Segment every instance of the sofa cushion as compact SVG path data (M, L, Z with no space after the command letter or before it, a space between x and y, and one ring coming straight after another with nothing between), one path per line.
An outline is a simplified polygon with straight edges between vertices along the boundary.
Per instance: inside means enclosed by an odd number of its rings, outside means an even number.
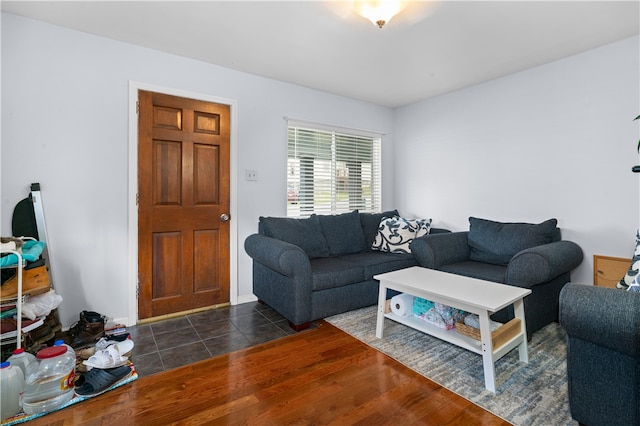
M447 272L478 279L505 284L506 266L470 261L464 261L462 262L449 264L441 267L441 271Z
M557 219L550 219L539 224L519 223L504 223L471 217L469 217L470 229L468 235L468 243L470 247L470 260L478 262L500 265L507 265L512 257L522 250L553 242L557 224Z
M429 233L431 223L431 219L409 219L397 217L391 218L383 218L380 223L377 235L371 247L372 250L376 250L393 253L411 253L409 245L416 238L420 237Z
M323 234L327 242L330 256L342 255L362 252L368 249L362 229L360 219L360 215L356 209L352 212L336 215L317 215L319 220Z
M332 257L330 258L318 258L311 260L311 267L313 278L312 289L315 291L344 286L364 281L364 267L343 261L338 258Z
M260 217L259 219L263 233L267 236L296 245L303 249L309 258L328 257L329 253L327 242L322 232L319 220L317 216L312 216L306 219L271 217Z
M379 213L359 213L363 233L365 237L367 249L370 249L374 241L378 231L379 225L383 217L392 217L399 216L398 210L392 210Z
M360 266L364 268L364 280L371 280L375 275L415 266L418 264L414 257L410 254L399 254L373 251L368 252L348 255L339 257L339 259L345 262Z

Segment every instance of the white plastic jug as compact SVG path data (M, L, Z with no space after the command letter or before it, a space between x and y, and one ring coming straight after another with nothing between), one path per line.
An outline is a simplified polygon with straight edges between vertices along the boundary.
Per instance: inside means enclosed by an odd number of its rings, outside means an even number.
M28 376L25 382L25 389L23 403L23 410L28 414L42 413L51 411L61 406L72 398L74 394L75 360L75 354L64 345L50 347L40 350L36 356L38 368Z
M23 348L19 348L14 350L12 355L7 359L11 364L13 366L19 367L23 373L25 380L34 369L37 368L37 363L36 358L32 353L26 352Z
M20 403L22 390L24 389L24 379L23 374L19 367L13 366L7 361L0 364L0 401L1 399L0 408L1 420L4 420L21 412L22 411Z
M54 346L63 346L67 347L68 352L72 354L73 354L74 358L76 355L73 347L65 343L64 340L60 339L54 341Z

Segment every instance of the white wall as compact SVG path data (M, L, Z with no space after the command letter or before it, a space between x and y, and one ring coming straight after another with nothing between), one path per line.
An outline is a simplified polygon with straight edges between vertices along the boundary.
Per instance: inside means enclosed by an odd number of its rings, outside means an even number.
M237 221L238 297L242 302L252 298L251 263L243 248L244 238L257 230L258 215L286 215L286 128L283 116L387 133L383 140L386 193L392 193L393 177L392 122L394 113L389 109L251 75L115 41L57 27L9 14L2 14L2 92L1 225L2 235L11 235L11 214L16 203L28 195L30 182L41 182L50 246L54 284L64 300L59 310L63 325L72 325L80 311L89 309L132 324L136 318L127 318L132 285L128 275L129 262L127 212L131 201L128 197L128 84L133 81L233 100L237 103L237 215L232 220ZM243 180L245 169L257 170L259 179L256 183ZM384 207L391 208L393 200L383 199Z
M557 218L565 239L573 240L582 247L586 258L573 275L572 281L593 283L593 254L631 258L639 222L639 177L629 170L638 163L637 146L640 123L631 121L640 113L640 37L634 37L607 46L503 78L398 109L395 114L395 195L397 205L406 213L432 216L435 225L457 230L469 230L468 216L473 216L502 221L539 222L552 217Z

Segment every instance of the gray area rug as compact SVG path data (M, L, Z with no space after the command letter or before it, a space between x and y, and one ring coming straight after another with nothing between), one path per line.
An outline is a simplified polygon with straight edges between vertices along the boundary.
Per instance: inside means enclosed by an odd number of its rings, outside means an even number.
M495 366L497 390L494 394L485 389L483 365L481 356L385 318L384 339L375 338L377 306L373 306L326 318L326 321L426 377L515 425L542 425L547 426L578 425L571 418L569 411L566 372L566 356L565 333L557 323L552 323L535 333L528 344L529 364L521 363L515 349L497 362Z

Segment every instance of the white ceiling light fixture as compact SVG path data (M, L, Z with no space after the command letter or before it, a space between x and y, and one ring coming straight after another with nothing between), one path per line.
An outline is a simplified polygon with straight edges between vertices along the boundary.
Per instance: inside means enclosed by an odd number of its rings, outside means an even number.
M383 28L391 19L405 8L407 4L408 0L354 0L354 11L359 15L369 20L380 28Z

